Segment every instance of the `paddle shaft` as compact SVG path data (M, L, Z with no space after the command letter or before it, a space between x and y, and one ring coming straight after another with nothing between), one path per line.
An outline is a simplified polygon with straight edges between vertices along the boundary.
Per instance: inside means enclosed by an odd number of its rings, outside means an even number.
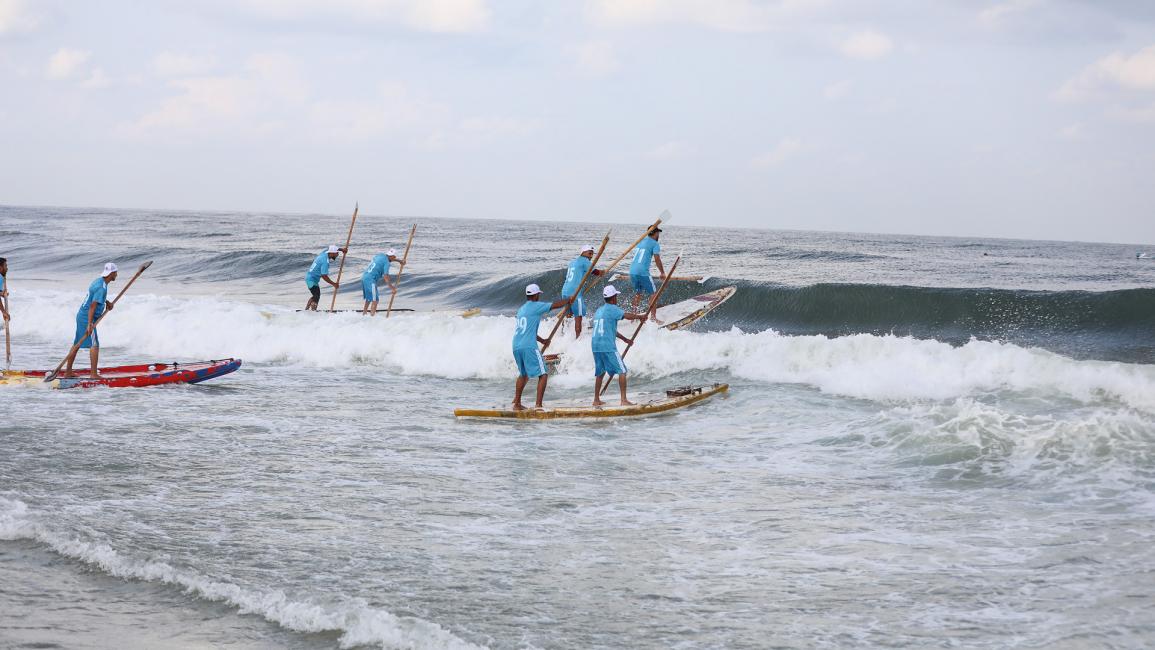
M386 314L386 318L390 317L394 300L396 296L400 281L407 259L414 236L417 224L413 224L411 230L401 264L394 285L387 308Z
M650 315L669 282L672 275L680 262L680 255L675 260L662 284L652 298L645 313ZM640 321L637 326L633 335L627 345L621 356L623 359L629 352L646 321ZM611 381L607 381L603 386L600 395L604 395ZM612 379L612 373L608 379Z
M604 251L608 243L612 228L604 237L600 247L591 261L590 267L583 277L574 295L576 301L582 294L588 280L592 275L600 258ZM541 351L543 354L549 346L554 336L559 330L567 317L569 312L569 308L563 308L553 329L543 345Z
M342 253L341 259L337 276L336 283L333 290L333 298L332 296L330 311L335 310L335 303L337 296L347 253L351 242L351 238L357 218L359 210L359 204L355 204L355 209L352 218L347 237L346 244Z
M96 328L113 309L109 308L88 327L85 333L70 349L68 353L52 372L45 376L44 381L48 382L53 380L67 362L79 349L81 343L90 336ZM130 280L121 290L110 304L113 308L135 281L153 262L149 261L142 265Z

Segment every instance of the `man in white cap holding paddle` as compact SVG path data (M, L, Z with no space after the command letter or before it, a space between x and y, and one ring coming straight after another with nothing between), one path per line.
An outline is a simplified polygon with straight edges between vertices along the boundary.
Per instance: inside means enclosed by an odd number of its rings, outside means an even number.
M576 297L569 308L569 313L574 317L575 325L575 338L580 337L582 330L582 321L586 314L583 296L577 293L580 286L591 266L591 260L595 250L593 246L587 244L581 248L579 256L569 263L561 293L564 298ZM595 276L601 275L602 271L595 269L591 274Z
M99 340L97 332L93 327L95 322L108 310L112 309L114 305L107 300L107 288L110 283L116 280L118 269L115 263L110 262L105 264L102 275L90 284L85 298L76 315L76 331L73 344L74 348L66 359L65 377L73 377L73 362L80 349L89 348L91 365L90 377L98 379Z
M543 400L548 378L546 364L538 346L539 342L544 344L545 340L538 336L538 330L542 317L552 310L573 303L573 298L563 298L550 303L540 303L541 288L536 284L528 284L525 290L527 300L519 309L516 316L516 327L513 339L513 354L519 373L515 386L514 410L526 410L521 400L524 389L530 378L538 377L536 393L535 408L539 409L543 408Z
M379 299L378 285L383 278L392 291L396 291L396 286L393 281L389 279L388 272L392 263L397 261L395 249L391 248L385 253L380 253L374 256L362 276L363 297L365 302L362 313L376 316Z
M620 292L612 285L607 285L603 290L605 304L597 310L592 320L592 335L591 346L595 362L595 389L593 406L597 407L605 404L600 398L604 374L618 375L621 403L622 407L634 404L627 400L627 369L616 345L616 339L620 338L627 343L633 343L630 339L619 333L617 329L620 319L646 321L647 314L627 313L617 305L617 297Z
M331 244L328 249L318 254L306 275L306 285L310 292L311 296L305 308L306 311L310 310L317 311L320 295L319 280L323 280L333 287L338 287L337 283L328 277L330 261L337 259L338 254L347 250Z

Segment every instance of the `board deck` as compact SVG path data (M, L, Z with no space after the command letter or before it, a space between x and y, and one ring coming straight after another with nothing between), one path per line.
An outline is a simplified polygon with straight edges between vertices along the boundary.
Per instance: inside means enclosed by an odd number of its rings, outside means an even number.
M736 293L737 287L731 286L719 289L659 308L657 312L658 319L665 323L660 327L670 330L683 329L690 326L727 301Z
M49 383L43 380L50 373L46 370L29 370L3 371L0 375L0 386L37 385L55 389L106 387L140 387L170 384L195 384L236 371L243 364L240 359L231 358L211 361L180 363L159 363L99 368L100 377L93 379L88 376L88 369L75 369L77 377L59 376Z
M601 407L585 406L558 406L551 408L516 411L509 409L455 409L454 416L459 417L492 418L535 420L579 418L632 417L650 415L688 406L709 398L714 395L728 391L728 384L715 384L711 386L693 387L691 394L674 397L665 396L628 406L612 405L612 400L607 400L607 404Z

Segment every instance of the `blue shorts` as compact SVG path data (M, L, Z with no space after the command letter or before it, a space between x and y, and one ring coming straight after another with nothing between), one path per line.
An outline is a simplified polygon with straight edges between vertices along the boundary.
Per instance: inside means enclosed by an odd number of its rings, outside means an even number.
M656 290L655 286L652 279L649 275L635 275L631 274L630 278L634 291L647 294L653 294Z
M578 317L584 317L586 314L583 296L579 295L575 300L568 308L568 313L573 316Z
M76 331L73 344L80 343L79 347L82 349L95 347L100 348L98 333L95 328L87 338L83 338L87 330L88 326L87 316L84 318L77 318L76 323Z
M540 351L535 346L534 348L518 349L513 350L513 354L518 368L519 376L534 378L538 377L547 373L546 365L543 357Z
M363 277L361 282L362 286L364 300L368 302L375 302L379 301L379 294L377 282L370 277Z
M615 352L594 352L595 368L595 376L600 376L607 373L614 375L623 375L627 374L627 369L619 353Z

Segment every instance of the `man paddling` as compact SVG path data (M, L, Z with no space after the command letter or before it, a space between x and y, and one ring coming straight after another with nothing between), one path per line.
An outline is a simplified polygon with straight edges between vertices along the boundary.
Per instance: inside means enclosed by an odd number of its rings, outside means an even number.
M521 400L523 391L530 378L537 377L535 408L543 409L543 399L548 379L548 375L544 359L538 347L539 342L544 344L545 340L538 336L538 330L542 317L552 310L572 303L573 298L557 300L551 303L540 302L541 290L537 284L528 284L525 290L527 300L519 309L516 316L516 327L513 339L513 354L519 373L515 386L513 410L526 410Z
M593 406L601 406L605 403L600 398L604 375L608 373L612 376L617 374L620 391L621 406L634 405L627 398L627 369L616 345L616 338L632 344L632 340L619 333L617 327L620 319L645 321L648 316L643 314L627 313L617 305L617 297L620 292L612 285L607 285L602 292L606 303L596 311L592 321L592 335L591 346L595 363L595 386Z
M10 321L10 314L7 309L7 302L8 294L6 282L6 276L8 269L6 258L0 258L0 312L2 312L3 320Z
M336 289L339 285L328 277L330 262L336 259L339 253L347 251L335 245L330 245L327 250L319 253L306 274L306 285L312 295L305 308L306 311L311 310L316 311L318 307L320 298L320 292L319 281L323 280Z
M388 272L392 263L397 261L395 249L391 248L385 253L380 253L374 256L362 276L362 282L363 296L365 301L362 314L376 315L379 301L379 295L378 286L383 278L392 291L396 292L396 286L393 281L389 279Z
M66 359L65 377L73 377L73 362L80 349L89 348L91 365L90 378L98 378L99 340L94 324L107 310L111 310L114 305L107 300L107 289L109 284L116 280L118 270L115 263L110 262L105 264L102 275L90 284L85 298L76 315L76 331L73 344L74 348Z
M582 322L585 315L584 297L578 294L578 290L591 265L591 261L595 248L591 245L585 245L581 249L578 257L569 263L561 293L564 298L576 297L568 308L568 313L574 317L575 327L575 338L580 337L582 330ZM595 276L601 275L602 271L596 269L591 273Z
M660 278L664 279L665 273L660 254L659 236L662 230L655 226L650 229L647 236L636 246L630 268L630 275L634 293L632 300L632 311L638 312L642 298L653 294L657 290L650 273L651 259L657 264ZM657 304L649 314L655 322L660 324L656 317Z

